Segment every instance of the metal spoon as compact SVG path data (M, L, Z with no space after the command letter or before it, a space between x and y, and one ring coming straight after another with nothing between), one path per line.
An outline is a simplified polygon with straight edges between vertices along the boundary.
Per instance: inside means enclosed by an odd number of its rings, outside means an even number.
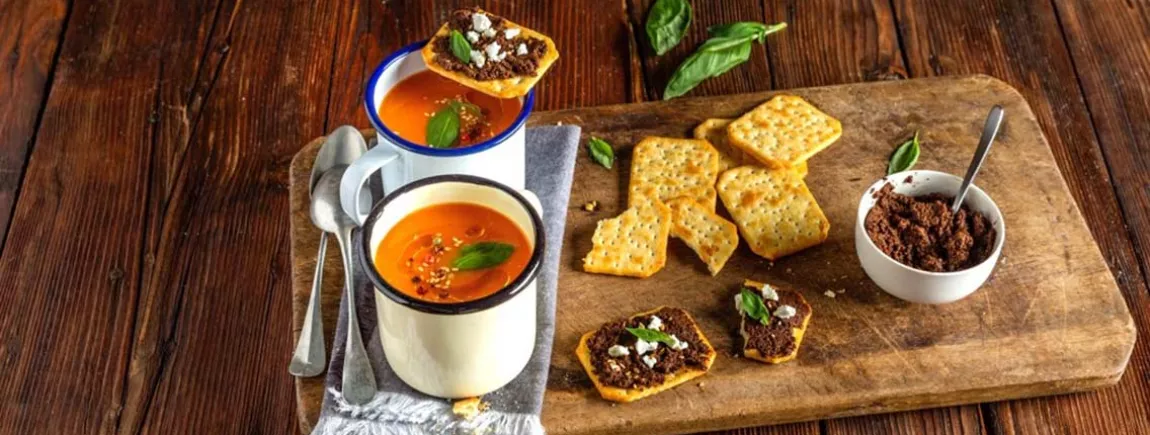
M963 202L969 188L982 165L989 151L990 147L998 132L1004 117L1004 110L1000 105L995 105L990 111L984 125L979 144L966 173L963 181L952 203L951 208L952 212L957 213Z
M361 337L354 294L355 287L352 257L352 230L356 227L355 223L343 210L340 204L339 188L346 166L339 166L330 170L322 175L316 187L312 210L312 221L321 229L335 234L340 245L344 265L345 279L344 288L347 301L347 340L345 344L345 350L342 381L342 395L351 404L364 404L371 400L376 391L375 378Z
M304 321L288 372L297 377L310 377L318 375L324 371L327 362L323 330L321 294L323 267L325 261L327 242L327 232L322 232L320 240L312 286ZM363 140L350 140L349 134L360 135L354 127L342 126L328 136L318 152L311 173L309 184L309 193L314 198L315 186L322 175L336 165L349 165L367 151Z

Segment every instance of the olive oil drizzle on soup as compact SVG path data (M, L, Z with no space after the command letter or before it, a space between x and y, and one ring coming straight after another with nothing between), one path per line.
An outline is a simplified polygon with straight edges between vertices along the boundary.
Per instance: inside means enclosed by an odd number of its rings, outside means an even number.
M490 208L471 203L448 203L430 206L416 211L403 218L387 233L377 249L374 265L386 282L408 296L435 303L456 303L476 300L492 294L505 287L521 274L530 260L533 248L521 229L507 217ZM460 270L452 265L467 247L482 243L510 245L513 249L508 257L497 265L471 270Z
M469 111L460 111L459 139L454 147L466 147L489 139L511 127L522 109L522 102L519 98L503 99L490 96L466 87L431 71L422 71L403 79L388 92L379 108L379 116L386 127L408 141L427 146L427 124L435 113L447 107L454 101L472 104L480 109L480 114L474 114Z

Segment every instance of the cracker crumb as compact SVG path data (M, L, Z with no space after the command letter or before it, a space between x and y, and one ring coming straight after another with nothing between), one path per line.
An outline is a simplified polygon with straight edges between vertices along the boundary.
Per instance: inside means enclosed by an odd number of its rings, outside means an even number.
M478 397L473 397L456 401L455 400L452 410L455 415L466 420L470 420L489 408L489 403L484 402Z
M826 290L824 293L825 296L832 299L836 297L836 293L834 291L830 290Z
M582 208L585 211L590 212L594 212L598 210L599 206L599 202L596 200L591 200L583 205Z

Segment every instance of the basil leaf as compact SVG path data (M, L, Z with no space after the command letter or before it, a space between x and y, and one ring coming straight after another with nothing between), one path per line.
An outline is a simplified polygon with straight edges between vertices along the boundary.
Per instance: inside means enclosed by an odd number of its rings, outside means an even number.
M471 270L488 268L496 266L506 261L512 254L514 250L514 246L505 243L495 242L481 242L473 244L467 245L461 248L459 255L452 263L452 267L461 270Z
M765 306L761 297L753 291L747 288L742 288L740 292L742 300L742 304L744 312L748 317L758 321L764 325L769 325L770 319L770 313Z
M914 166L917 161L920 154L919 133L917 130L915 135L909 140L900 145L892 154L888 167L888 175L908 170Z
M472 49L470 44L461 32L457 30L452 30L450 34L450 47L453 55L465 64L469 63L471 59L471 53Z
M605 141L596 137L592 137L588 139L588 146L589 152L593 160L602 166L608 169L612 169L614 158L614 154L612 146Z
M668 83L664 91L664 99L671 99L682 95L688 92L706 79L720 75L745 62L749 59L751 52L751 44L748 40L732 48L715 51L697 51L681 64Z
M648 342L660 342L671 346L673 342L669 335L660 331L646 328L643 327L635 328L626 327L625 329L634 336Z
M691 22L692 9L687 0L657 0L649 9L647 21L645 27L648 38L657 55L663 55L678 44L686 32Z
M436 112L428 122L426 129L426 137L427 145L433 148L449 148L455 145L459 135L460 125L460 119L456 108L450 104Z
M768 26L752 22L737 22L708 28L711 37L680 65L666 85L663 96L665 100L680 96L688 92L706 79L721 75L749 60L753 41L765 42L766 35L776 32L786 27L786 22Z
M708 34L712 37L742 37L752 35L758 35L767 29L766 25L756 22L736 22L725 24L712 26L708 27Z
M461 110L465 110L476 116L482 116L482 109L477 105L473 103L456 100L452 100L449 104L458 114Z

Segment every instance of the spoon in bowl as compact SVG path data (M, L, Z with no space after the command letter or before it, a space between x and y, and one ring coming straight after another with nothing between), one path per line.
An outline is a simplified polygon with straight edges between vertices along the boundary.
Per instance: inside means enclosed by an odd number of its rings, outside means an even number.
M352 231L357 225L343 210L340 203L340 184L347 166L338 166L330 170L321 177L316 187L313 200L312 215L313 223L322 230L335 234L340 246L344 264L345 281L344 286L344 297L347 301L347 339L345 346L342 380L342 395L347 402L358 405L366 403L372 399L376 391L376 383L360 332L354 291L355 287L353 264Z
M963 202L969 188L986 158L992 143L998 132L1004 117L1004 110L1000 105L995 105L990 111L984 125L978 146L960 187L951 205L951 209L952 213L957 213Z

